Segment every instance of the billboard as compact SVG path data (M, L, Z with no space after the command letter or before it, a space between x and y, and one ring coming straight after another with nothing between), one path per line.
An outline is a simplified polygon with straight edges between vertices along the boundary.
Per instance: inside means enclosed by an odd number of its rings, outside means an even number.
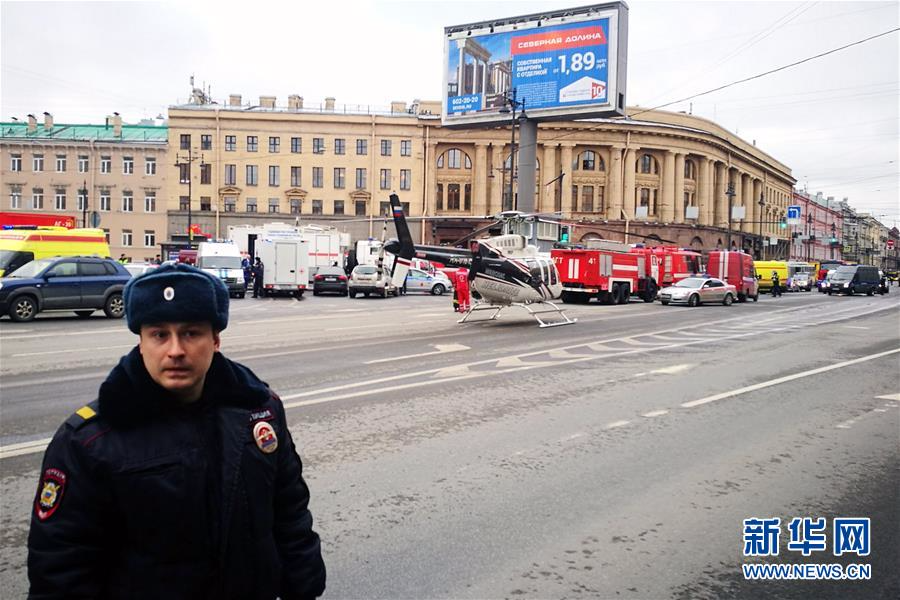
M510 115L500 112L515 89L517 101L524 101L524 108L529 118L536 120L554 120L624 115L627 42L627 6L621 2L610 3L445 28L443 109L442 121L445 126L506 124Z

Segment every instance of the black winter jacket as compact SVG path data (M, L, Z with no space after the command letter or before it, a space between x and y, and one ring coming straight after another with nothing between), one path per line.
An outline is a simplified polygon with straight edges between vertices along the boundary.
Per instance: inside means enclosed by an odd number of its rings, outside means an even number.
M282 403L250 370L216 353L207 376L202 398L193 407L180 404L149 377L137 347L116 365L100 389L98 401L79 411L59 428L45 454L28 540L30 598L233 599L314 598L325 591L325 569L308 505L309 492L301 474L302 466L289 433ZM254 427L262 421L272 425L278 444L272 453L263 452L253 437Z

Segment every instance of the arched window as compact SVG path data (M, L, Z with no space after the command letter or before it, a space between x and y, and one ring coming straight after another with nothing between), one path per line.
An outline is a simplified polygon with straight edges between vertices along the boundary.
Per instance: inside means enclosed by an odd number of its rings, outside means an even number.
M653 174L655 175L659 173L658 163L652 155L648 154L642 154L640 161L636 164L637 171L643 174Z
M704 244L701 238L695 236L691 241L690 245L692 249L699 251L704 248Z
M470 157L464 152L457 148L451 148L439 156L436 164L437 168L459 169L472 170L472 163Z
M684 164L684 178L688 180L696 180L696 166L693 160L687 159Z
M573 162L573 171L605 171L605 165L601 156L596 152L592 150L585 150L577 156Z

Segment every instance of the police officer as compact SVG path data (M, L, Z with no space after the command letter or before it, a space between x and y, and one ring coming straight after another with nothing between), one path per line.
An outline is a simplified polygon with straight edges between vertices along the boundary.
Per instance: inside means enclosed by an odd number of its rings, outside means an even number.
M253 279L253 298L258 298L263 289L264 265L258 256L252 269Z
M772 293L773 297L778 297L782 295L780 287L780 279L777 271L773 271L771 280L772 282Z
M138 345L114 368L100 388L97 400L77 410L59 429L45 453L28 537L28 571L31 598L303 599L321 596L325 587L325 569L308 505L309 493L279 397L250 370L220 354L220 333L228 324L229 293L219 279L185 264L164 265L130 281L123 291L128 328L140 337Z

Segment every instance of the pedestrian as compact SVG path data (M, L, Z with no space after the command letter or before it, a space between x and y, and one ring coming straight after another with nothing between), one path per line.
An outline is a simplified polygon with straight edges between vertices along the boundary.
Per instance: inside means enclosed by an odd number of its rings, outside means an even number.
M263 290L264 265L259 257L257 257L252 270L253 278L253 298L258 298Z
M777 271L773 271L771 279L772 283L772 293L773 297L778 297L782 295L780 287L780 279Z
M243 273L244 281L244 292L246 293L250 283L252 276L252 269L250 260L248 256L243 256L241 264Z
M125 254L121 253L119 258L116 260L121 264L127 264L128 260Z
M280 398L249 369L220 354L220 334L228 324L229 293L220 279L185 264L164 265L130 281L123 291L128 329L140 336L138 345L120 360L100 388L97 400L79 409L61 426L45 452L28 538L28 572L31 598L176 598L261 600L315 598L325 591L325 568L308 505L309 493Z
M161 257L158 253L154 258L153 260L153 264L158 265L160 265L162 262Z

